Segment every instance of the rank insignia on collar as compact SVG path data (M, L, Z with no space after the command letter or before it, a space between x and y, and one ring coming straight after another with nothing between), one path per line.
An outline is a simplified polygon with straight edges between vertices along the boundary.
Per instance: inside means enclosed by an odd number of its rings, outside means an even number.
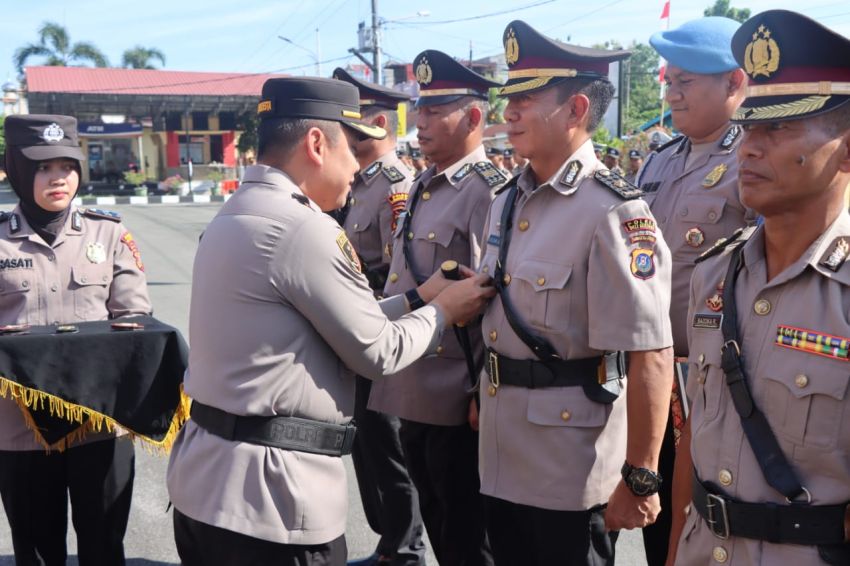
M347 237L345 232L342 230L336 239L336 243L351 266L356 272L361 273L362 271L362 266L359 258L353 247Z
M21 226L19 217L16 213L12 213L9 219L10 231L13 235L21 230Z
M685 237L686 243L690 246L694 248L699 248L704 243L705 239L705 235L703 231L698 227L692 227L686 232Z
M845 237L840 237L835 239L829 249L820 260L819 264L834 272L838 271L846 261L850 252L850 245Z
M86 256L89 261L94 264L103 263L107 257L106 250L103 244L99 242L88 243L86 250Z
M566 187L573 188L583 167L582 163L576 159L568 163L566 167L565 172L559 182Z
M387 166L382 169L384 176L393 184L401 181L405 179L405 175L394 166Z
M370 166L363 172L363 176L368 180L370 180L381 170L382 164L379 160Z
M698 313L694 315L692 325L693 328L716 330L720 329L722 323L723 315L721 314L716 314Z
M82 216L78 211L74 211L72 215L71 221L71 225L73 230L78 232L82 231Z
M631 260L630 269L632 273L636 278L644 280L652 278L655 274L656 270L653 250L639 248L631 251Z
M711 170L701 183L703 188L709 188L713 187L719 183L723 176L726 172L728 170L728 166L725 164L719 164Z
M800 328L783 325L778 325L777 330L776 344L780 346L844 361L850 361L850 338L842 337Z
M473 168L484 180L490 188L499 186L505 183L508 179L493 166L491 162L487 161L483 161L475 164Z
M741 126L735 125L728 130L721 143L720 146L721 149L726 150L730 149L741 134Z
M451 180L455 183L459 182L469 174L473 169L473 163L465 163L453 176L452 174Z
M309 199L305 195L296 193L292 193L292 198L301 204L305 206L309 207Z

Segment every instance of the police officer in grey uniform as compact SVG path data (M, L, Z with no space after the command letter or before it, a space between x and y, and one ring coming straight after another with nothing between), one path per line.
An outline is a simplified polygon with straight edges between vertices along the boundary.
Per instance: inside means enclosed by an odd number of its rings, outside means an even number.
M620 152L616 147L607 147L603 159L603 164L611 171L620 176L625 176L623 169L619 166Z
M442 52L428 49L414 58L414 69L421 93L416 103L419 146L434 164L418 177L393 241L393 254L386 291L390 295L412 289L446 260L451 260L477 267L483 243L479 240L492 192L508 180L488 161L481 143L486 114L488 89L496 83L476 74ZM444 334L434 356L427 357L390 379L373 384L370 407L402 418L401 437L410 474L419 492L422 515L437 559L443 566L491 564L485 536L477 472L477 435L467 422L471 411L476 418L473 391L483 353L477 321L470 321L465 327Z
M0 257L4 259L0 274L0 325L44 325L98 320L152 313L142 261L136 243L117 213L77 208L72 203L78 188L84 156L78 144L76 118L53 115L15 115L5 118L6 164L9 180L20 201L12 212L0 214ZM14 398L0 399L0 492L11 530L16 564L25 566L65 564L69 496L77 539L79 563L84 566L124 565L123 539L128 523L134 476L134 452L132 443L111 432L89 432L83 438L63 439L49 452L36 440Z
M643 155L640 150L633 149L628 151L629 165L629 169L626 175L626 179L633 184L636 182L637 175L643 164Z
M587 49L550 40L520 20L508 24L503 36L509 80L499 93L509 99L505 112L509 138L516 151L529 158L529 165L495 198L487 219L481 271L493 276L500 294L486 310L481 329L488 349L481 400L481 484L487 507L488 532L497 565L613 565L616 531L649 525L659 512L657 459L666 420L672 376L671 333L669 321L670 253L639 190L596 160L591 138L615 92L607 77L610 62L625 59L630 52ZM625 352L628 356L628 380L625 374Z
M674 493L674 529L669 564L746 566L850 564L850 375L847 370L850 335L850 218L842 200L850 177L850 40L802 15L781 9L754 15L733 35L732 52L749 77L748 95L732 119L744 128L738 151L741 201L764 217L763 225L737 232L704 255L693 273L688 321L690 374L688 387L693 409L677 457Z
M345 530L347 487L341 455L351 451L354 373L374 379L400 370L440 343L443 325L472 318L492 291L482 286L487 278L471 277L440 290L448 282L438 275L404 295L377 302L362 271L362 264L341 227L323 212L341 207L359 166L352 152L359 136L382 138L386 131L361 121L357 88L339 80L314 78L285 78L266 81L259 106L259 165L247 168L243 184L212 221L202 237L195 260L190 318L192 345L184 389L193 399L192 417L175 442L168 468L168 490L174 506L175 537L183 565L344 565L346 560Z
M687 374L687 308L689 287L695 259L717 240L754 221L754 213L741 204L738 192L736 151L741 137L740 126L729 123L732 115L743 99L747 78L731 53L731 38L740 25L737 21L721 17L706 17L684 23L676 29L655 33L649 42L668 62L665 97L671 109L674 126L684 134L650 155L637 180L671 250L673 260L672 295L670 315L673 326L676 378L669 422L661 455L661 475L672 477L677 441L684 425L687 404L683 397L685 378ZM670 497L672 482L666 482L661 493L663 510L657 522L643 531L649 566L661 566L665 563L670 532Z
M391 254L391 236L396 227L400 213L404 210L412 180L412 174L396 155L397 107L410 99L406 94L354 78L342 68L336 68L332 77L355 85L359 91L361 111L366 121L387 131L387 135L383 140L366 139L357 143L355 155L360 167L350 194L342 224L361 262L364 272L376 297L382 296L388 273ZM395 417L367 409L372 381L357 375L355 396L354 419L358 428L352 454L359 489L367 520L372 530L381 535L375 552L365 559L349 562L349 566L369 566L373 564L388 564L399 566L424 564L425 545L422 539L423 527L416 490L407 472L399 436L400 421Z

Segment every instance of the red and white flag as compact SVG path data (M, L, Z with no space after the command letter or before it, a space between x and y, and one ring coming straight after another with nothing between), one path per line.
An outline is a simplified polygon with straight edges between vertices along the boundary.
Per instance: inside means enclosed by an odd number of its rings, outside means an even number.
M664 29L669 29L670 19L670 0L665 0L662 11L660 19L665 21ZM661 85L661 96L663 99L664 93L664 78L666 70L666 61L663 59L661 59L661 65L659 71L659 75L658 80Z

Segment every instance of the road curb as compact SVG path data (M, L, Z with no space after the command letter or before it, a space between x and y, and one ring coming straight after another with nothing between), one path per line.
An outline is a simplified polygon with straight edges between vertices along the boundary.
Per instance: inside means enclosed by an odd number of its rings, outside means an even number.
M173 204L200 204L219 203L226 202L233 195L228 194L224 195L192 195L184 196L172 195L150 196L127 196L79 197L75 198L73 202L76 206L125 205Z

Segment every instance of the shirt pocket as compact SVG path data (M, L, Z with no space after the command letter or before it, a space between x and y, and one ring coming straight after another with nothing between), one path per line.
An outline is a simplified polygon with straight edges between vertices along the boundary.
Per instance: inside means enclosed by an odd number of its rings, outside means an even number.
M411 242L416 267L422 276L430 276L445 260L454 260L467 266L470 261L468 243L466 235L451 224L437 224L415 230ZM405 236L410 239L410 232Z
M516 283L519 289L514 289L510 296L520 295L516 309L521 313L521 318L528 318L527 322L535 327L550 331L565 332L570 324L570 290L568 284L572 271L572 266L554 263L537 259L525 259L520 262L510 278L520 280Z
M37 294L35 288L37 283L35 273L29 270L12 270L0 272L0 311L4 323L11 324L38 324L37 313L32 313L32 303L37 303Z
M372 219L366 215L360 215L349 225L348 232L353 245L356 252L361 255L365 252L371 252L380 247L380 236L376 231L370 232L369 229L372 224Z
M803 352L797 352L778 347L773 350L763 373L766 379L764 397L769 413L764 406L759 408L767 414L771 427L776 434L797 445L823 449L833 449L848 436L848 411L846 399L850 374L850 363Z
M721 350L723 342L721 330L711 330L693 329L690 352L688 377L687 386L688 398L695 415L702 415L701 421L708 422L717 418L724 390L726 388L725 377L721 366L722 354Z
M528 422L535 425L552 429L563 428L601 428L606 424L610 410L610 406L590 401L585 395L582 387L564 387L562 388L534 389L529 391L527 413Z
M680 212L683 220L689 223L700 224L715 224L719 222L723 215L724 210L726 206L726 199L718 196L690 196L685 207Z
M81 320L100 320L106 318L108 314L106 305L109 295L109 289L113 278L112 269L112 263L104 263L97 264L85 264L74 266L72 270L72 281L70 290L73 296L74 308L74 315Z

